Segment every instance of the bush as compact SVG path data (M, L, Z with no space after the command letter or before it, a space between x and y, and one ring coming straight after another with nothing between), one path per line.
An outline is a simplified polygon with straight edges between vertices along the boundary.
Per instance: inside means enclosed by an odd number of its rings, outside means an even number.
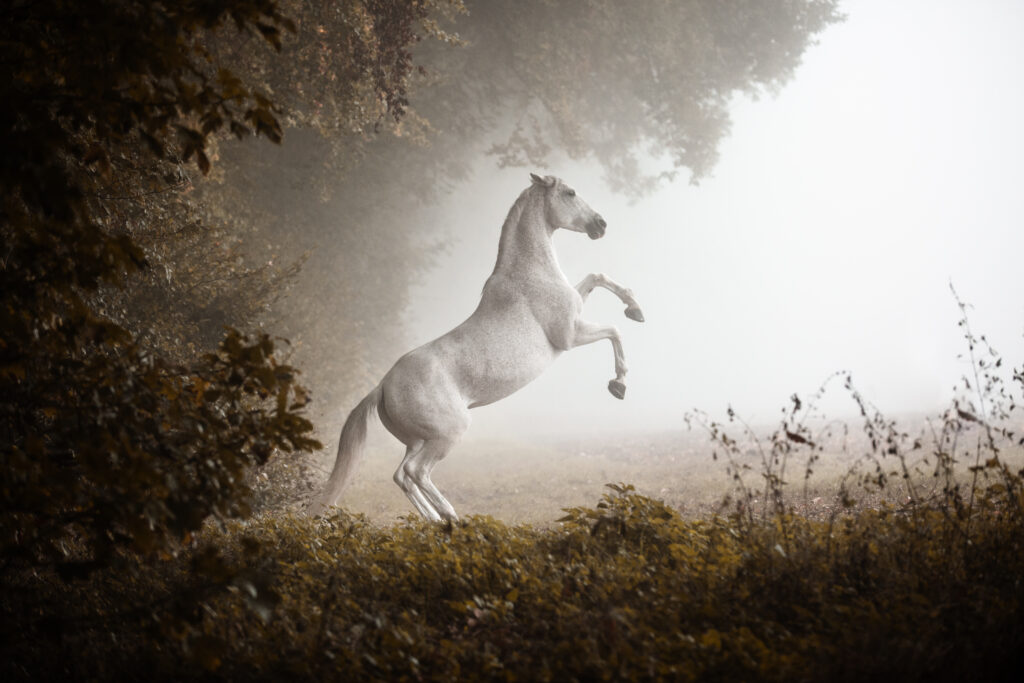
M88 678L160 673L169 680L213 675L224 679L300 678L389 679L497 678L538 680L668 678L674 679L861 680L870 677L951 680L998 677L1020 669L1024 634L1019 577L1024 569L1024 536L1020 522L1024 501L997 489L973 516L969 541L964 543L962 521L933 506L861 511L833 523L774 518L748 524L739 516L691 520L624 485L615 485L596 507L571 509L558 527L508 526L483 516L445 527L411 519L392 527L374 527L363 517L340 513L327 519L267 518L207 530L195 551L152 568L139 568L127 584L114 578L69 584L38 576L21 580L75 607L71 625L55 632L52 621L19 614L17 597L5 596L5 624L17 617L22 629L5 639L4 666L10 673ZM145 599L144 608L124 609L127 596ZM181 604L201 605L189 614L173 615ZM229 590L212 590L210 576Z

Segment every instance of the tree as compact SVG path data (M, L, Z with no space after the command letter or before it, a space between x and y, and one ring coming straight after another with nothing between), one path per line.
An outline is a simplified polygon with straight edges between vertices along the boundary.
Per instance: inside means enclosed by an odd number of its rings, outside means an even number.
M294 272L295 262L280 269L245 262L247 227L200 191L199 176L214 175L220 147L228 137L281 140L281 109L271 102L269 85L246 69L244 59L271 64L286 35L300 30L285 14L300 3L269 0L194 0L177 4L144 0L14 0L0 7L0 233L0 574L5 577L2 601L17 615L33 615L16 624L34 642L59 632L74 611L45 591L47 568L66 579L101 570L127 588L152 558L172 553L209 517L244 516L253 502L246 475L275 453L310 452L319 447L305 413L310 394L297 384L297 370L282 361L272 337L221 330L221 323L253 323ZM197 603L225 586L244 590L251 607L264 617L272 608L275 593L260 578L257 545L248 544L241 566L209 551L195 557L189 586L176 586L150 604L116 604L103 618L140 619L208 665L212 648L196 625ZM337 107L357 97L381 102L391 122L401 118L408 65L406 19L422 17L420 0L367 0L350 31L366 39ZM379 121L382 113L367 109L366 121Z
M636 194L651 189L657 178L644 174L638 162L638 152L667 158L669 174L685 167L695 182L710 173L717 159L717 145L729 129L728 104L735 93L757 94L777 91L792 75L806 49L824 28L840 19L836 0L686 0L649 0L638 3L586 0L567 3L550 0L526 0L515 3L476 2L470 5L470 21L461 32L470 45L459 81L463 87L485 92L494 108L510 113L501 123L511 124L512 134L491 148L502 164L543 165L551 151L561 149L576 159L591 156L603 165L613 187Z
M141 0L102 0L85 4L63 0L13 1L0 10L0 147L5 150L0 166L0 230L4 251L0 272L0 511L0 559L8 569L22 562L52 564L67 571L104 565L118 547L149 552L173 545L211 513L231 516L246 509L241 476L248 465L265 461L274 449L308 451L319 445L307 436L313 427L302 415L306 400L290 366L277 363L270 337L251 339L231 331L218 348L189 367L175 365L139 345L130 332L96 310L95 298L104 286L119 286L148 265L132 224L147 217L123 211L121 190L137 196L175 184L165 173L192 160L203 174L211 168L207 151L211 136L224 129L242 137L252 132L277 141L281 130L268 98L211 59L206 41L227 28L257 34L274 47L293 25L271 0L207 0L169 5Z

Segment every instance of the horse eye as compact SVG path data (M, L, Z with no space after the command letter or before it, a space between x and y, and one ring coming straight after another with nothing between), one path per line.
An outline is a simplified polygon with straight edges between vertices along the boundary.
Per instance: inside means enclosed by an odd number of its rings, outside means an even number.
M567 189L566 192L567 196L572 197L576 195L576 192L572 189Z

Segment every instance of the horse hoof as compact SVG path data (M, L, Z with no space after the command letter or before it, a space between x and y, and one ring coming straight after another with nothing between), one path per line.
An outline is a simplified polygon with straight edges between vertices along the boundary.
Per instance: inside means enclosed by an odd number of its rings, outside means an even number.
M644 322L645 319L641 310L639 307L631 307L633 306L625 308L625 316L630 319L639 322Z
M624 383L617 379L612 379L608 385L608 389L612 395L618 399L624 399L626 388Z

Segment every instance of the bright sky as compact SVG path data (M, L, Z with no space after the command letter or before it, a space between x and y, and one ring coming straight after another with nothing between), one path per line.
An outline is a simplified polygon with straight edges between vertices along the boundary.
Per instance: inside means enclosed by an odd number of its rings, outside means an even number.
M810 394L832 371L849 370L864 394L885 411L932 411L943 404L966 366L949 280L975 308L971 321L1015 367L1024 363L1024 127L1024 3L1015 1L859 0L846 2L847 21L826 31L779 97L736 101L733 128L713 177L692 188L682 180L632 205L607 190L593 166L565 162L545 171L562 177L609 222L607 237L595 242L577 233L558 233L555 242L561 265L572 283L599 270L635 290L648 321L640 326L622 317L622 305L608 292L596 290L585 307L585 317L621 327L629 370L626 401L616 401L604 388L614 373L610 344L602 342L564 354L546 374L513 397L474 412L473 433L526 435L550 431L669 429L681 427L684 412L697 406L721 417L729 403L752 422L773 421L791 393ZM509 207L528 182L527 169L497 170L482 158L479 173L435 213L452 235L453 246L410 296L411 337L419 344L443 333L472 313L496 255L499 230ZM832 414L849 411L849 402L827 405Z

